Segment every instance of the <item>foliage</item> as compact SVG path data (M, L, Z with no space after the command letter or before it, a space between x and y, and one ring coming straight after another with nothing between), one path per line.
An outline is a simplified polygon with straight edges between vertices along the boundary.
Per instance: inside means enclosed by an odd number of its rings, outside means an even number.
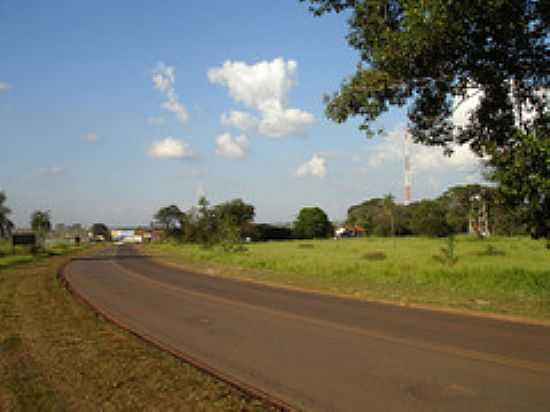
M168 235L174 235L181 226L182 225L182 221L185 217L185 214L180 210L178 206L174 205L169 205L171 206L164 207L158 210L154 217L154 223L162 226Z
M495 149L495 154L488 163L490 169L488 174L490 178L498 183L506 204L519 209L521 218L530 229L531 235L535 238L544 237L550 241L550 131L546 129L541 129L528 134L517 132L509 143L504 147Z
M51 212L47 211L35 210L31 215L31 226L32 230L36 233L39 239L44 240L47 233L50 232L52 226L51 222L50 213Z
M110 240L111 236L110 237L110 232L107 226L103 223L94 223L91 228L91 232L94 238L99 238L97 237L102 236L104 240Z
M413 218L410 226L415 234L428 236L441 237L449 235L452 229L446 219L446 210L443 205L439 200L422 200L411 205L413 210Z
M301 209L294 223L294 234L296 238L302 239L325 238L329 237L333 235L333 228L325 212L321 209L317 207L309 207Z
M155 221L164 226L170 236L181 241L200 244L204 247L209 248L215 245L220 245L225 252L235 252L244 250L242 244L243 234L251 231L252 221L254 217L254 206L246 203L240 199L236 199L213 206L212 207L205 197L200 197L197 206L190 208L185 214L176 205L161 208L155 216Z
M389 194L384 196L383 203L383 209L385 218L389 221L390 227L390 232L391 236L395 236L395 208L394 195Z
M454 266L458 261L458 257L456 254L456 240L454 235L449 235L445 240L445 245L440 248L440 255L434 255L434 259L446 265L450 266Z
M6 194L2 191L0 191L0 238L4 238L10 235L14 228L14 224L8 219L8 216L12 211L4 204L7 198Z
M291 228L278 226L269 224L257 224L250 227L253 229L249 232L252 234L251 238L256 241L281 240L289 240L293 238L293 233Z
M550 85L548 73L550 17L546 0L451 1L431 0L422 1L388 0L300 0L309 2L311 11L318 16L332 12L350 11L348 43L360 53L361 62L354 76L344 82L339 92L330 99L326 110L328 117L337 122L344 122L351 116L361 116L364 121L361 127L369 133L373 134L370 124L393 106L403 106L412 102L409 112L411 131L416 141L432 145L445 145L456 140L460 144L468 142L480 154L492 145L500 146L513 138L518 122L520 127L529 130L542 122L542 116L548 104L539 92ZM473 92L480 95L480 105L471 112L469 126L455 127L452 122L452 115L458 101Z

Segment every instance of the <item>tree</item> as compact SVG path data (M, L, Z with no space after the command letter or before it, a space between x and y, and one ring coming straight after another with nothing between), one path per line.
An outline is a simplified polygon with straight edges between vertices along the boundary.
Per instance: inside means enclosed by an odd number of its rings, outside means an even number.
M180 210L178 206L174 205L171 205L166 207L161 208L154 216L155 222L163 227L166 231L168 235L172 235L176 234L176 231L181 227L185 214Z
M4 204L7 198L6 194L0 191L0 238L6 237L10 235L15 225L8 219L8 216L12 211L6 206Z
M505 148L499 150L498 155L491 158L488 162L489 169L488 176L493 180L499 183L500 190L507 205L519 208L523 221L529 226L531 235L535 238L545 237L550 242L550 133L547 129L527 134L519 132L514 136L514 140Z
M389 220L390 224L390 228L391 230L390 232L391 236L395 236L395 221L394 223L395 215L395 205L394 198L392 194L388 194L384 196L383 201L383 209L385 217Z
M370 125L391 107L409 105L410 129L415 141L431 145L448 146L451 142L468 143L479 154L488 153L512 139L518 127L525 131L532 131L535 127L549 124L543 115L549 104L541 92L550 86L548 38L550 30L550 16L546 0L474 0L452 1L430 0L421 1L386 0L299 0L309 2L311 11L317 16L350 10L348 44L360 52L361 62L354 76L344 82L339 91L328 99L326 111L329 118L340 123L352 116L363 117L362 129L369 135L375 134ZM456 104L476 92L480 100L478 107L471 112L469 125L457 128L451 120Z
M254 205L245 203L242 199L233 199L235 200L228 201L215 206L217 216L223 221L228 220L239 228L239 230L244 230L246 226L250 224L254 219L255 213Z
M110 232L107 226L103 223L96 223L92 225L91 230L90 230L92 234L94 239L96 239L100 236L105 240L110 240Z
M412 212L413 218L411 224L414 233L418 235L443 237L452 233L452 229L446 219L446 210L443 203L437 200L421 200L423 201L413 203L409 206L414 211Z
M50 211L45 211L37 210L32 213L31 218L31 226L32 230L36 233L39 239L44 240L46 235L51 230L51 226Z
M294 224L294 232L296 237L305 239L322 238L326 238L333 235L333 228L325 212L321 209L317 207L308 207L301 209L297 218Z

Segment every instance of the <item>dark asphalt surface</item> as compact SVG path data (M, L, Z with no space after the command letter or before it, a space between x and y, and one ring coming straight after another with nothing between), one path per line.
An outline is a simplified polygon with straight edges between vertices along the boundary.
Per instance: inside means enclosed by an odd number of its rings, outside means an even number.
M273 395L301 409L323 411L550 411L550 328L351 300L287 290L186 272L157 264L128 246L105 250L89 258L76 259L66 268L65 275L73 288L91 302L138 333L147 335L241 381Z

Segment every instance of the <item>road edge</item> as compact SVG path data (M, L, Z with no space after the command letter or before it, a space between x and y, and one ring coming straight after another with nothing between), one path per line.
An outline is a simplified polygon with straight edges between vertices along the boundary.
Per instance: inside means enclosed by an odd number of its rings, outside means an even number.
M254 284L281 290L289 290L317 296L332 297L360 302L372 303L390 306L455 315L466 316L472 318L488 319L503 322L513 323L533 326L550 327L550 320L534 319L518 315L509 315L490 312L485 312L468 309L463 309L408 302L404 303L383 299L367 297L359 297L338 293L313 289L309 289L267 281L263 281L247 278L240 278L218 274L207 273L187 268L182 265L164 261L153 255L146 255L154 262L162 266L184 270L196 274L213 278L221 278L230 279L242 283ZM140 255L144 256L139 248L134 248Z
M234 388L252 398L265 402L277 410L284 412L294 412L300 410L283 401L253 386L240 381L215 369L210 367L204 363L158 340L151 336L137 332L123 322L117 319L107 311L95 305L83 295L73 288L66 276L65 272L68 266L73 262L72 258L65 262L58 268L56 276L60 286L66 289L75 298L87 306L98 316L103 318L123 330L160 350L170 354L179 360L186 363Z

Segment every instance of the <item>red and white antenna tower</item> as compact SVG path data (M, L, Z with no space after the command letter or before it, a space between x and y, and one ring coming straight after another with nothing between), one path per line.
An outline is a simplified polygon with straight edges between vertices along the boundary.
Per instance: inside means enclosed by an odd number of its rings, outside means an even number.
M412 200L412 174L410 152L410 146L411 140L408 131L406 131L404 137L404 205L409 205Z

